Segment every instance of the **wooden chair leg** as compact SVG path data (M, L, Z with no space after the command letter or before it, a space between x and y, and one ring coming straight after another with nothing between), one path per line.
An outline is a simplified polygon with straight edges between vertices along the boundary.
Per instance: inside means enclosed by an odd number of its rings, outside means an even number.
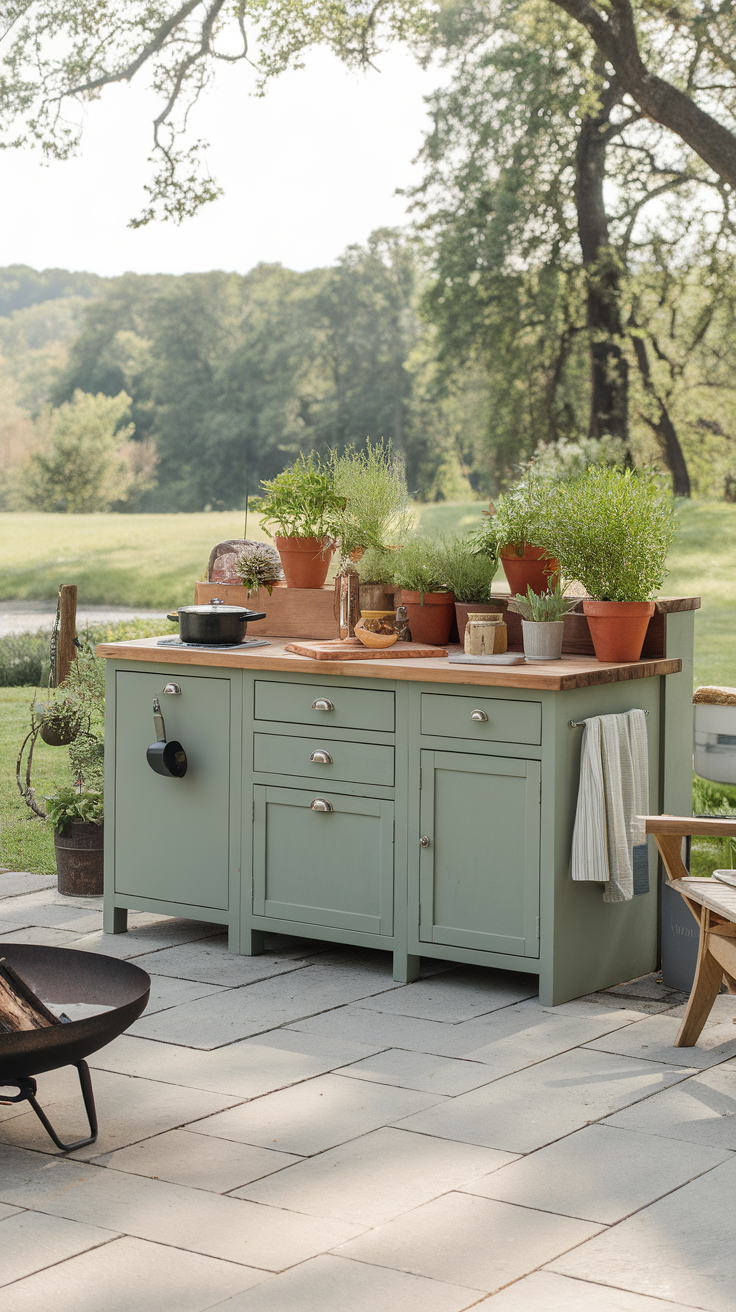
M674 1046L681 1047L694 1046L702 1031L720 988L723 977L723 966L718 963L708 949L709 912L704 908L702 913L698 959L693 986L681 1026L676 1037Z

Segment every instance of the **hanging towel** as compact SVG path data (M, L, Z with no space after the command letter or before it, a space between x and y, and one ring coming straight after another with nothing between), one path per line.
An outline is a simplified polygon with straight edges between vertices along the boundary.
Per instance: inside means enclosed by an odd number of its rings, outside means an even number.
M604 900L614 902L628 900L636 894L648 892L648 854L644 824L637 818L649 813L647 732L645 714L639 709L622 714L586 719L581 755L580 781L572 847L571 873L573 880L605 882Z

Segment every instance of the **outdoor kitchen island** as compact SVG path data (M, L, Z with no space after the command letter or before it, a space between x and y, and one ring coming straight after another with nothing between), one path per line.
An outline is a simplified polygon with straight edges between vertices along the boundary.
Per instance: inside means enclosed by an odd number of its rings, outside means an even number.
M230 950L250 955L262 951L267 932L391 950L397 981L414 979L423 956L539 974L542 1003L552 1005L650 972L657 962L658 888L656 855L650 850L650 891L624 903L604 903L601 884L571 882L568 863L576 804L583 717L642 708L648 715L651 812L691 812L693 621L699 598L659 600L640 662L603 665L587 654L546 663L504 667L451 664L445 659L321 662L289 653L282 638L252 649L195 650L159 645L161 638L100 645L96 652L107 659L105 929L124 933L130 908L228 925ZM148 766L146 751L155 738L152 699L159 698L167 739L180 741L189 762L184 778L165 777Z

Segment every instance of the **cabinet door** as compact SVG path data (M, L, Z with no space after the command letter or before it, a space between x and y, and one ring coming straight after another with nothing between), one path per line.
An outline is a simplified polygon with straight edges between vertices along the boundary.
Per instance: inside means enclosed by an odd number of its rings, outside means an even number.
M394 803L377 799L355 798L328 792L320 793L320 800L329 802L331 811L313 810L311 805L316 799L316 792L258 785L254 787L254 823L253 914L362 932L389 935L393 933L393 873Z
M529 957L538 957L540 809L540 762L508 758L475 756L468 754L422 751L421 832L430 842L420 850L421 941Z
M221 910L228 909L230 734L230 681L226 678L176 675L181 695L161 695L167 679L160 674L118 670L116 682L115 831L115 892ZM154 695L160 699L168 740L179 739L187 752L188 772L181 780L156 775L146 761L146 748L156 739L151 709Z

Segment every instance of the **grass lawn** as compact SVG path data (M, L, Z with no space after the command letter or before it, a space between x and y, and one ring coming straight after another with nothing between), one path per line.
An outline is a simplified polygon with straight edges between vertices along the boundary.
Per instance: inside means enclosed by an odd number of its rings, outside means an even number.
M21 798L17 788L15 775L18 750L28 730L30 714L29 706L36 690L26 687L0 689L0 866L42 874L54 874L56 869L52 827L34 815ZM33 784L39 797L50 793L54 783L69 781L68 749L48 747L39 737L33 754Z

